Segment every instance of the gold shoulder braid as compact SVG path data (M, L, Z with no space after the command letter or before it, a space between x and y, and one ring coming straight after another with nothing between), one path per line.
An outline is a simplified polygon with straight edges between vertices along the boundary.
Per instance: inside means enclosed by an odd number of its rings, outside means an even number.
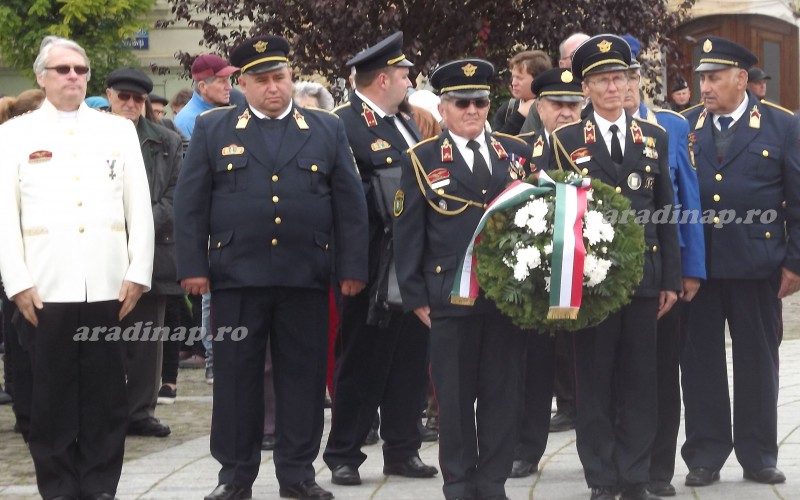
M561 152L568 161L570 166L578 173L582 174L580 169L577 166L572 159L570 154L566 151L563 145L558 138L556 134L552 134L551 137L553 139L553 143L556 150L556 154L555 155L559 170L564 170L560 159L561 155L557 152Z
M443 198L464 204L461 208L454 210L450 210L442 209L426 197L426 187L432 191L435 192L415 151L412 147L408 152L411 158L418 185L426 201L433 210L442 215L450 216L457 215L465 211L468 207L473 206L482 210L486 208L485 204L443 193L437 193L437 195Z

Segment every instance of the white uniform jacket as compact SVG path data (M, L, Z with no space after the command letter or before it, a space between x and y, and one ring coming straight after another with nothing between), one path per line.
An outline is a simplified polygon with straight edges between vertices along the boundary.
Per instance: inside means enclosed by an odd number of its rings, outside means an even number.
M76 119L60 121L58 110L46 99L40 109L11 120L0 127L0 272L8 297L35 286L43 302L93 302L117 299L123 280L140 283L149 291L152 274L154 243L154 228L148 182L136 131L131 121L81 105Z

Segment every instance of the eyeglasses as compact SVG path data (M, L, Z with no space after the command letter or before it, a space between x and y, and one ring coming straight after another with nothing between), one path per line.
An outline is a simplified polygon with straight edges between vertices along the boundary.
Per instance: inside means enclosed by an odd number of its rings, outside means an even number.
M487 108L490 104L490 100L483 98L485 99L458 99L453 101L456 107L460 109L467 109L472 104L478 109L482 109Z
M622 87L627 85L628 79L627 75L621 74L623 75L618 75L611 78L592 78L587 80L587 83L597 85L598 90L605 91L609 86L612 82L617 89L621 89Z
M128 92L121 92L119 91L115 93L119 99L123 101L127 101L133 99L135 103L140 104L145 101L146 97L142 95Z
M69 74L72 69L77 75L84 75L88 73L90 69L88 66L84 66L80 65L76 66L64 65L59 65L51 67L45 67L46 70L55 70L58 74L65 75Z

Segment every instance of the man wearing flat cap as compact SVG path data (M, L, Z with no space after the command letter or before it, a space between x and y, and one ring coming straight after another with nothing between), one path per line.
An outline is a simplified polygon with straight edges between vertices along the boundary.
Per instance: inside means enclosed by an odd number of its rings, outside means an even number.
M446 499L506 499L504 485L512 466L522 363L523 332L498 310L494 303L480 294L475 301L452 303L450 294L459 263L488 204L513 180L528 175L528 147L521 139L497 133L488 135L484 128L489 110L489 82L495 70L489 62L479 59L463 59L442 64L431 75L430 82L441 94L440 112L447 124L447 130L439 136L420 142L403 155L401 189L397 192L393 205L395 220L395 257L404 310L413 312L430 330L430 373L439 405L439 459L445 483L443 490ZM475 413L474 404L476 400L481 412Z
M686 434L681 454L689 469L686 486L706 486L720 479L719 472L733 450L747 480L770 484L785 482L785 476L777 467L778 350L782 336L781 299L800 290L800 161L798 120L790 111L756 97L747 87L748 71L758 60L748 49L726 39L710 36L700 39L699 75L702 104L683 113L691 127L690 142L698 177L702 210L717 212L712 221L704 220L707 279L688 308L687 330L681 362ZM731 415L725 347L726 322L733 348L733 420ZM724 214L733 214L732 220L723 220Z
M675 496L675 490L671 483L674 473L677 439L680 425L681 407L679 368L682 328L685 323L684 305L692 300L706 276L703 229L697 217L701 212L697 175L691 164L688 145L689 125L683 116L673 111L664 109L651 109L642 102L640 64L637 60L639 42L630 35L624 35L632 50L632 58L628 73L628 85L624 100L625 110L634 117L661 125L669 135L669 163L676 208L673 212L678 218L679 239L681 255L681 270L682 290L673 308L659 319L657 330L657 358L658 424L651 455L649 491L658 496Z
M648 492L650 448L656 431L656 320L671 309L681 288L679 244L675 225L655 223L651 218L644 223L645 248L643 278L631 297L631 302L596 326L574 333L577 417L576 428L577 447L592 500L612 500L619 486L624 500L647 500L655 497ZM550 165L601 180L629 199L633 210L652 214L659 210L669 212L673 203L673 192L669 169L667 134L659 125L636 119L625 113L623 102L628 83L627 71L631 61L631 49L622 37L605 34L589 38L573 54L572 69L582 80L582 90L593 104L582 120L556 130L551 136L554 152Z
M551 406L554 386L556 337L550 335L530 334L525 337L525 352L523 390L524 396L519 409L517 440L510 477L524 477L535 473L545 450L550 429ZM543 125L542 131L523 134L519 136L528 143L532 171L548 169L551 153L550 134L557 128L578 120L584 99L580 84L569 68L554 68L540 74L531 82L531 92L536 95L535 106ZM567 334L557 332L557 336Z
M124 67L113 70L106 78L106 95L111 106L111 112L129 119L135 125L147 174L154 221L155 237L153 277L150 292L143 294L133 311L123 321L123 328L141 329L148 321L155 329L164 326L165 305L168 296L182 296L183 292L176 282L176 270L173 228L173 197L182 157L182 140L179 135L145 118L142 112L148 93L153 89L152 80L138 68ZM129 415L128 435L164 437L170 434L169 426L162 424L154 415L161 373L163 348L161 339L154 339L145 335L125 341L127 390Z
M194 91L192 97L175 117L175 124L187 139L191 139L197 115L216 107L228 105L231 99L231 93L232 87L230 79L231 75L237 72L239 68L231 65L223 58L215 54L203 54L196 58L191 67L191 73Z
M178 278L186 292L197 294L211 290L212 326L215 361L214 399L210 445L212 454L221 464L218 484L206 500L250 498L259 469L263 429L264 367L267 338L271 346L276 400L276 439L273 458L281 496L309 500L329 500L334 496L316 484L313 462L319 452L323 426L327 349L328 293L333 257L343 296L354 296L363 289L367 276L367 213L361 181L345 134L344 122L327 111L295 107L292 98L293 87L286 40L276 36L260 36L244 41L231 52L231 61L243 71L238 80L248 104L217 108L200 116L176 188L175 209Z
M331 429L324 455L325 461L331 470L333 484L353 485L362 483L357 469L367 458L360 448L370 430L374 414L380 406L384 461L383 473L411 477L432 477L438 472L436 468L423 464L418 453L421 443L419 424L423 394L426 388L427 328L412 312L403 312L401 302L390 297L398 289L390 290L390 281L396 283L392 244L392 197L399 186L401 153L423 139L413 119L399 109L411 84L408 75L412 63L403 55L403 32L397 32L349 60L347 66L356 69L353 78L355 89L350 101L335 110L347 129L347 135L357 163L365 191L370 227L368 286L356 296L344 297L340 333L343 345L336 372ZM393 189L385 189L380 185L393 180Z
M747 88L760 100L766 98L767 92L767 80L771 80L771 77L761 68L757 67L753 67L748 70L748 81Z

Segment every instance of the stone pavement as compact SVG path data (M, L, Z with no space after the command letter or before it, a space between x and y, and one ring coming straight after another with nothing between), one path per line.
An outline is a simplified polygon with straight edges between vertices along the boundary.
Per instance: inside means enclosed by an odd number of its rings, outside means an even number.
M779 467L787 474L788 482L774 487L743 481L741 469L732 455L721 473L721 481L705 488L687 488L682 483L687 470L679 456L674 484L680 498L732 500L777 499L800 499L800 362L800 340L787 340L781 347L781 384L778 433L780 449ZM117 494L120 499L200 499L215 487L218 464L208 453L208 434L126 462ZM536 499L548 500L589 498L575 446L575 435L572 431L552 434L538 474L527 478L509 480L505 487L511 500ZM330 482L330 472L320 458L315 462L318 484L332 491L338 500L424 500L441 498L441 476L430 479L412 479L383 476L380 448L376 445L364 448L369 458L359 470L364 484L353 487L334 486ZM278 499L278 486L275 479L271 452L263 452L260 475L252 490L255 499ZM36 489L32 480L30 484L0 485L0 498L36 498ZM438 446L434 443L424 443L420 455L427 464L437 464ZM185 402L202 402L210 407L210 396L194 396L183 399L179 397L176 407ZM330 412L326 410L326 426L330 420Z

